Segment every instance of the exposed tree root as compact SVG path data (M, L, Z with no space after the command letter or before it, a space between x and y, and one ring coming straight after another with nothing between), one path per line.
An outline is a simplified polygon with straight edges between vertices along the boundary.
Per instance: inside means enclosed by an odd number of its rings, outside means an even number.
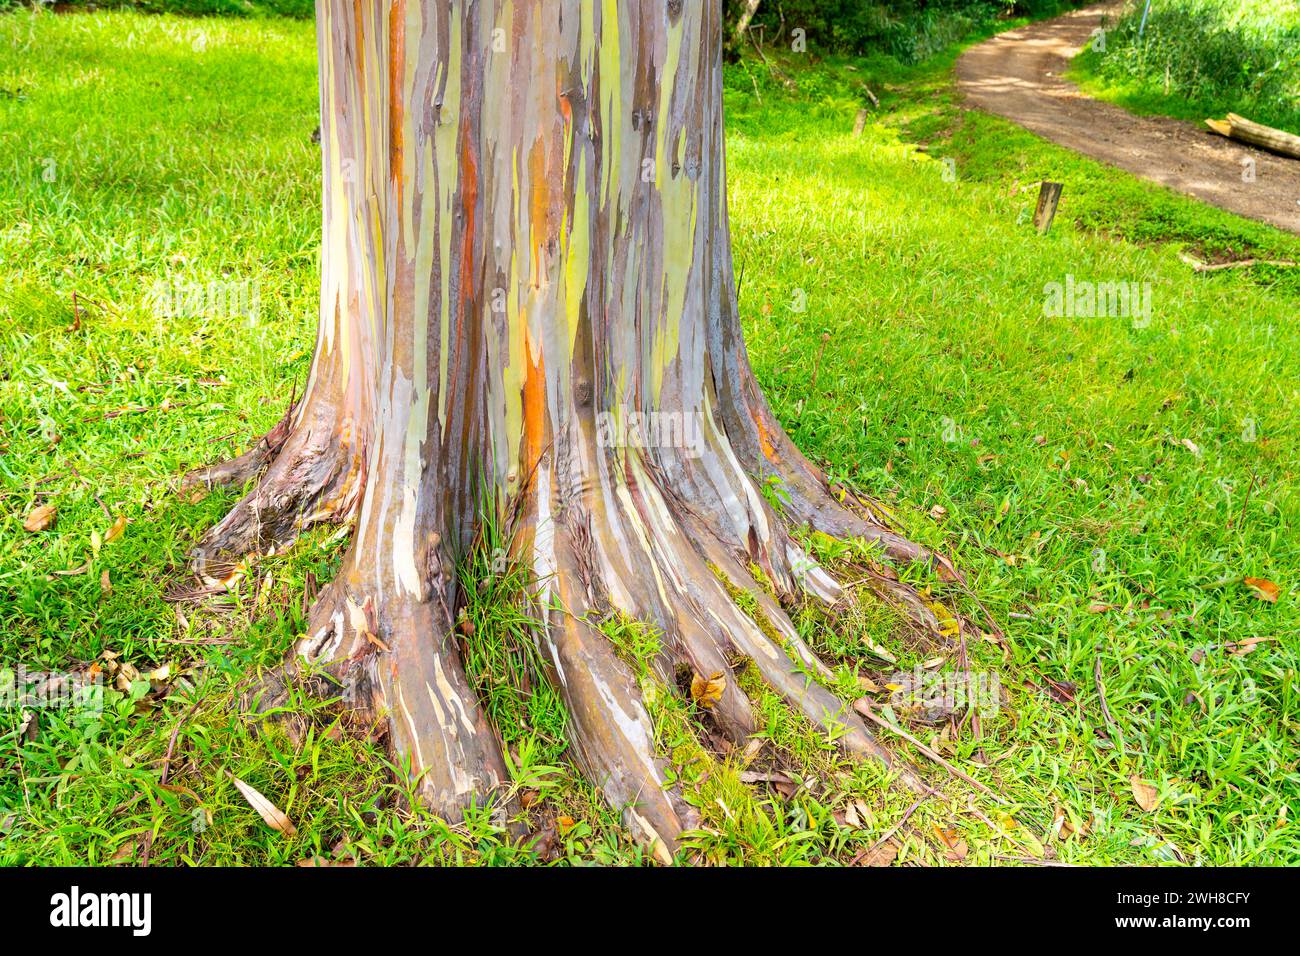
M292 672L327 675L347 705L365 715L389 718L389 744L398 762L407 767L423 801L449 819L458 820L471 801L492 805L505 816L501 788L508 781L500 745L468 683L452 639L452 623L445 604L375 595L356 572L346 568L317 599L306 635L300 640L290 664Z
M183 492L245 484L259 474L276 456L291 432L296 405L292 403L283 418L247 451L235 457L190 471L183 477L180 488Z
M543 465L525 492L513 549L535 577L540 643L550 674L568 710L573 751L586 774L624 815L625 824L659 859L669 860L682 833L696 825L695 813L666 782L663 755L655 751L654 730L635 675L593 622L612 610L657 629L662 645L652 669L665 687L675 687L682 671L722 684L707 707L721 734L740 746L755 729L755 715L737 676L740 665L751 664L770 687L847 754L881 761L910 791L926 791L918 772L880 743L857 713L825 686L835 675L803 641L781 603L812 598L833 606L845 599L845 589L802 550L741 469L697 462L692 469L676 469L692 502L646 454L608 454L586 436L586 460L600 463L591 478L562 481ZM446 818L456 821L471 802L490 803L504 816L508 778L500 744L467 680L452 636L456 596L436 538L419 562L435 585L422 600L403 593L390 568L360 563L361 542L355 542L341 572L319 598L285 675L289 679L312 678L325 693L340 694L349 706L373 719L388 718L390 744L397 759L409 767L423 801ZM313 440L310 427L284 437L263 479L205 539L195 564L211 583L211 554L231 557L283 547L306 525L353 509L364 477L348 461L346 442ZM929 628L938 629L928 602L882 565L869 575L872 589ZM730 512L706 514L696 504L712 502Z
M270 555L291 545L303 530L319 522L344 520L354 514L363 484L363 461L359 440L351 422L338 423L334 416L308 405L294 425L291 411L253 448L237 458L192 472L183 479L182 487L214 486L241 484L263 471L256 485L202 539L190 554L195 572L208 587L227 587L242 575L241 560L249 555Z

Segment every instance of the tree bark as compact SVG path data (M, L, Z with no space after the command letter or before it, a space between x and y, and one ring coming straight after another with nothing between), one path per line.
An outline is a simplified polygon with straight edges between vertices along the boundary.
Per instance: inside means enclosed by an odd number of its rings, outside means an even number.
M740 741L755 722L732 665L743 658L813 723L834 733L845 750L891 762L857 714L808 674L830 674L800 638L777 598L840 599L840 588L791 539L791 523L878 541L895 560L938 560L894 534L863 500L832 490L776 422L750 370L737 313L726 204L722 107L721 2L578 0L320 0L318 6L323 162L323 244L320 328L309 388L289 419L244 459L200 473L203 480L241 480L265 465L261 480L199 546L195 564L211 583L230 580L244 556L282 548L314 521L355 520L354 538L339 574L319 599L293 656L295 669L325 668L358 708L388 719L393 750L415 773L424 800L452 818L472 802L498 800L507 778L500 746L466 680L451 634L456 604L455 563L471 547L480 515L493 512L512 529L512 556L532 570L539 646L567 706L575 755L638 836L665 858L692 817L666 783L637 680L594 623L612 609L653 626L663 639L656 670L670 687L679 669L726 678L713 712L720 729ZM780 486L787 507L778 515L758 490L768 480ZM885 584L922 617L924 604L885 577ZM761 621L741 611L732 594L752 593ZM755 579L755 567L772 583L776 597Z
M746 0L746 5L737 23L734 35L736 43L742 43L745 33L752 19L756 12L761 0Z

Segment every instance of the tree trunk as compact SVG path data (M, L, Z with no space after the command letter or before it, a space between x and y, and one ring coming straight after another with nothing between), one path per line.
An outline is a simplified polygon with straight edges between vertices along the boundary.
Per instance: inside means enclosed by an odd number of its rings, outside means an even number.
M743 42L746 31L759 6L760 0L746 0L746 4L741 16L736 25L734 37L737 44Z
M497 799L507 779L499 744L465 678L451 634L457 600L454 561L471 547L480 514L492 511L512 529L512 555L533 573L541 650L568 709L575 755L635 833L663 857L691 818L665 781L637 681L594 623L612 609L655 627L663 643L656 670L671 687L679 670L726 679L713 713L723 731L739 741L753 729L753 713L732 672L735 661L751 661L770 685L850 752L890 759L857 715L807 673L830 673L803 643L777 600L750 572L760 567L780 598L839 599L839 586L790 539L789 523L879 541L893 559L936 559L890 532L860 500L831 489L778 425L751 373L737 315L724 184L720 2L319 0L318 9L324 185L320 331L308 390L291 415L246 456L199 473L208 482L261 478L196 551L196 568L213 585L237 575L242 556L280 549L315 521L355 519L355 535L340 573L319 599L293 658L295 669L323 666L361 709L389 720L391 745L418 778L423 799L452 818L473 801ZM786 504L779 516L758 489L774 479ZM738 590L754 594L762 624L735 604Z

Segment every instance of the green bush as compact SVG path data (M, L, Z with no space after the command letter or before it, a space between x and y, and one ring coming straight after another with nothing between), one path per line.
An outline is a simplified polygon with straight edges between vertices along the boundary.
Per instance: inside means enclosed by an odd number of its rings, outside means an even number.
M859 54L882 51L906 63L918 62L983 27L1010 16L1043 16L1077 5L1077 0L899 0L762 0L752 23L765 41L790 43L795 29L802 29L809 45L827 52ZM744 0L726 0L727 23L736 23L744 4Z
M1130 10L1106 36L1105 51L1091 49L1079 66L1126 92L1130 105L1160 108L1162 99L1175 115L1206 116L1233 111L1268 124L1300 133L1300 0L1156 0L1140 38L1141 4Z

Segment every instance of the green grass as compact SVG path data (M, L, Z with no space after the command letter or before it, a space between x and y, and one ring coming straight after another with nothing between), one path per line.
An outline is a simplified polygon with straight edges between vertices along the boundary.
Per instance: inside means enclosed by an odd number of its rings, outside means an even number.
M1300 862L1297 750L1297 343L1295 278L1283 269L1196 275L1175 256L1184 245L1218 257L1260 251L1295 259L1298 240L1146 185L954 105L948 54L911 69L884 58L783 63L799 87L789 93L754 60L728 70L729 166L735 252L744 269L741 308L756 372L795 440L833 473L892 502L911 535L952 553L1007 640L970 639L969 669L997 672L1007 698L976 739L882 708L884 713L1011 801L1003 808L917 758L943 794L927 800L895 837L899 861L945 866L958 839L970 864L1053 858L1078 863L1278 864ZM168 680L107 691L102 715L45 710L22 737L20 713L0 710L0 863L87 863L165 863L643 863L644 856L569 762L562 709L539 680L517 573L498 564L501 531L491 528L460 571L470 597L461 644L472 679L505 733L531 839L520 846L482 814L454 828L411 806L372 728L353 726L320 701L295 699L291 723L264 721L244 694L292 645L312 590L336 568L344 540L327 530L262 563L220 607L183 595L185 551L234 499L226 492L192 503L174 491L184 469L233 452L274 423L306 373L317 300L318 182L312 25L284 20L192 20L118 13L58 17L20 12L0 21L0 660L30 668L79 669L110 651L142 672L169 663ZM703 707L650 675L656 637L634 621L600 622L649 688L661 751L702 816L683 859L722 863L845 863L872 846L901 819L912 799L886 788L875 765L849 763L742 667L762 728L754 753L724 750ZM833 686L847 698L935 655L871 601L835 616L795 607L795 624L838 668ZM1044 286L1065 278L1151 282L1152 320L1044 316ZM148 299L158 279L257 281L261 313L159 319ZM1068 183L1054 231L1039 238L1024 219L1040 177ZM232 775L263 792L296 822L293 838L269 830L236 792ZM850 135L865 80L883 105L862 139ZM845 573L873 556L851 546L809 542ZM26 533L22 519L40 502L58 507L54 528ZM1160 805L1144 813L1129 792L1133 775L1157 787ZM1278 582L1279 602L1268 605L1240 582L1246 575ZM1097 692L1097 663L1115 728L1108 735ZM1243 657L1224 644L1268 637Z
M1170 115L1198 123L1208 117L1222 118L1230 111L1271 126L1300 134L1300 4L1293 0L1166 0L1153 5L1144 33L1138 37L1143 3L1132 5L1107 31L1103 50L1096 41L1072 63L1070 77L1088 93L1139 113Z
M105 10L130 10L158 14L162 13L185 17L287 17L301 19L313 19L315 10L315 0L0 0L0 12L20 7L54 7L59 12Z

